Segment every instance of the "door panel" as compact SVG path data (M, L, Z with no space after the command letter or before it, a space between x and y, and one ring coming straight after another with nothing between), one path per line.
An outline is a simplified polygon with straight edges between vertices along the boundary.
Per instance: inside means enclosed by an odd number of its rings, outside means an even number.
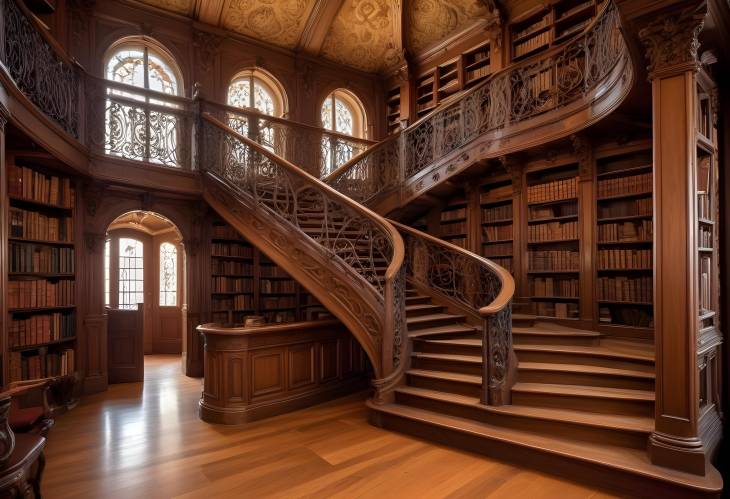
M143 331L144 325L144 317L143 306L136 310L108 309L108 375L110 384L114 383L137 382L143 381L144 375Z

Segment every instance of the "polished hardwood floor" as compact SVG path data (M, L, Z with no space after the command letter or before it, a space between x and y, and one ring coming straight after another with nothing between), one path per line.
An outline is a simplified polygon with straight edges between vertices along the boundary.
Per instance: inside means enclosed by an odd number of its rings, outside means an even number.
M105 393L87 397L72 411L58 419L50 433L43 489L45 498L157 498L271 497L476 498L606 498L612 495L550 476L512 466L478 455L462 452L368 425L364 393L237 428L211 425L199 420L196 412L202 381L180 375L179 356L147 356L145 364L145 383L114 385Z

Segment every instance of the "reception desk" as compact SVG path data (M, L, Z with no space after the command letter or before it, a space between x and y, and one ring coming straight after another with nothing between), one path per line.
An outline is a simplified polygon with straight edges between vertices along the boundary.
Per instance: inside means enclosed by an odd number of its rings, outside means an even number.
M206 422L230 425L241 424L287 412L335 398L365 388L368 381L365 353L350 332L336 319L247 327L230 327L217 324L204 324L196 328L204 336L204 387L199 406L199 417Z

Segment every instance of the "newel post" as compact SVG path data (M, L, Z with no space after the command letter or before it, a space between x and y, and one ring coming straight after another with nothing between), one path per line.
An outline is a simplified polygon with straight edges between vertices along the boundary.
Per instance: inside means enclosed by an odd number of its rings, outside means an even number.
M517 360L512 347L512 305L511 300L502 310L484 319L483 354L483 374L481 403L488 405L499 406L511 403L511 390L516 376Z
M707 9L706 2L691 2L691 6L679 12L674 11L651 17L639 32L639 37L645 48L652 90L653 112L654 200L654 281L656 372L655 430L650 437L648 450L652 463L700 475L706 474L706 450L701 438L699 426L699 388L697 358L697 340L699 329L699 308L697 234L697 194L695 129L696 97L696 81L699 68L698 53L698 36L702 29Z

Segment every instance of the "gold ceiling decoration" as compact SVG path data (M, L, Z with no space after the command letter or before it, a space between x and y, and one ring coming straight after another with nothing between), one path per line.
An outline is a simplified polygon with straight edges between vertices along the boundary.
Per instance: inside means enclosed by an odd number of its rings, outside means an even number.
M195 0L140 0L144 3L166 10L185 15L190 15L193 11Z
M409 0L408 5L409 10L408 43L409 49L414 53L418 53L452 34L464 29L477 20L488 16L490 12L485 3L480 0Z
M298 42L307 20L312 7L317 0L231 0L222 15L221 20L222 27L270 43L289 48L294 48Z
M328 59L366 71L378 71L391 66L398 61L399 54L394 43L392 0L345 0L331 26L323 44L321 54Z

